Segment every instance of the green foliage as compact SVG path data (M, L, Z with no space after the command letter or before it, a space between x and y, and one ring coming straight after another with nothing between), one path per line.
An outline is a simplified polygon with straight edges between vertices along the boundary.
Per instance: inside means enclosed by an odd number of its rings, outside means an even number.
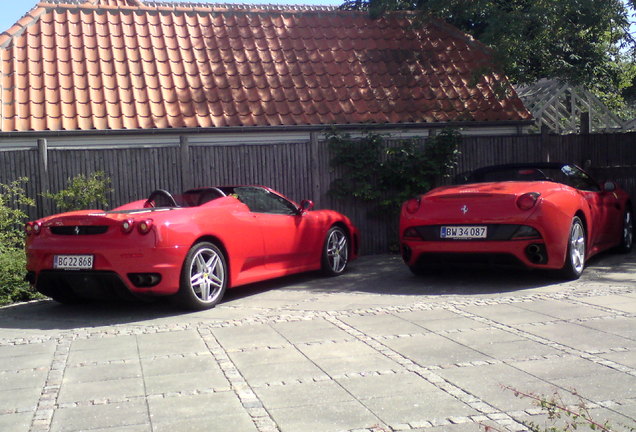
M32 289L28 283L24 281L26 260L24 250L19 248L0 248L0 305L8 304L21 301L26 301L40 297L40 295Z
M29 179L21 178L8 184L0 184L0 305L32 299L38 296L24 280L26 259L24 249L24 238L23 223L27 220L27 215L23 209L34 205L34 201L25 194L24 185Z
M0 184L0 249L9 248L19 248L23 246L23 236L24 238L23 224L26 220L28 216L23 209L35 205L34 201L26 196L24 186L29 180L24 177L7 184Z
M381 135L369 134L359 139L353 139L348 135L332 132L327 137L332 158L330 163L340 175L331 185L330 193L339 198L354 198L378 204L376 211L382 214L399 212L401 203L418 194L424 193L437 185L450 171L456 164L461 135L453 129L444 129L439 135L428 138L424 143L417 140L402 140L396 143L387 143Z
M497 65L515 83L531 83L543 78L555 78L591 89L605 102L617 110L624 106L621 93L631 82L636 72L633 68L636 42L629 31L629 8L620 0L532 0L351 0L341 6L346 9L368 10L371 16L378 16L389 10L412 10L421 12L422 19L439 18L451 24L492 48Z
M110 188L111 180L103 171L97 171L88 176L80 174L72 178L67 178L67 187L56 193L47 192L42 194L43 197L52 199L60 210L67 211L86 209L97 206L104 208L108 206L107 194L113 190Z

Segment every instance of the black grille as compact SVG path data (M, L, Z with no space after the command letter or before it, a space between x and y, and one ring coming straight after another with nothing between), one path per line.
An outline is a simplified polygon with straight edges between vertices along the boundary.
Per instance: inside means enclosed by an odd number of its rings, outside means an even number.
M51 232L56 235L94 235L103 234L107 232L109 226L93 225L84 226L82 225L77 225L73 226L62 226L50 227Z

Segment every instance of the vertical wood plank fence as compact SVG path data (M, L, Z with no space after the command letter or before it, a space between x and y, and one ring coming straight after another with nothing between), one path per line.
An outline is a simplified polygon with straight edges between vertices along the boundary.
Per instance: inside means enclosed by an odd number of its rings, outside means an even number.
M194 187L224 184L261 184L270 186L298 202L305 198L314 200L317 208L332 208L348 215L361 230L363 254L386 252L391 244L395 244L397 230L396 221L375 219L368 216L370 205L353 201L338 200L328 194L329 186L336 176L329 163L330 158L326 142L319 140L317 134L312 134L312 139L295 143L239 145L188 144L188 137L180 137L176 144L138 147L119 145L115 148L48 148L44 139L33 149L0 151L0 183L8 183L21 177L29 177L26 189L28 196L36 198L37 207L27 210L33 218L56 212L52 202L39 196L47 187L52 193L64 189L69 178L102 170L111 178L113 191L108 198L112 207L147 196L153 189L161 188L175 192ZM464 172L487 165L515 162L566 161L589 167L589 171L599 179L613 179L627 189L636 204L636 132L627 134L491 136L487 137L465 137L461 143L459 163L454 173Z

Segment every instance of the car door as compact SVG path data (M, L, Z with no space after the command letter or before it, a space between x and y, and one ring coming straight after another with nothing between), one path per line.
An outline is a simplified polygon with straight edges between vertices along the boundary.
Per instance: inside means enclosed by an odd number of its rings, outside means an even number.
M264 188L251 186L235 188L235 191L241 200L248 206L255 217L255 221L259 226L263 237L265 256L265 267L274 270L292 269L307 265L310 255L308 248L303 244L303 240L306 236L307 231L311 231L311 218L304 217L295 205L281 196L274 193Z
M570 167L568 174L573 186L577 188L583 197L587 201L590 211L592 220L588 222L588 232L590 246L602 246L609 243L615 242L617 235L617 231L620 227L621 220L620 205L617 195L612 191L606 191L593 179L585 172L575 167Z

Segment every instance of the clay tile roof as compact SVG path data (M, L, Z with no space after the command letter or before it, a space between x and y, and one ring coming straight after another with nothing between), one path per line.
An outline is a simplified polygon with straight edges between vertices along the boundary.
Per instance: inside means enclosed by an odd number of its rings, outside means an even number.
M468 36L441 22L414 25L414 16L403 13L389 14L375 21L365 14L321 6L258 6L157 2L141 0L43 0L9 29L0 34L0 132L58 130L182 128L220 128L230 126L288 126L338 124L524 121L532 118L504 76L489 72L475 82L474 73L489 64L488 49Z

